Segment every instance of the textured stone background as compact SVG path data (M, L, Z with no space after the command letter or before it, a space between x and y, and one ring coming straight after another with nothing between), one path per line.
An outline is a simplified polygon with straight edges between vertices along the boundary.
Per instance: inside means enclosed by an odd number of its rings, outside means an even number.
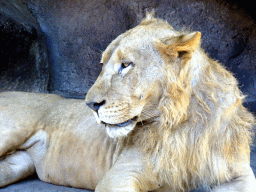
M243 9L249 1L238 2L238 6L234 6L233 2L228 3L224 1L206 0L130 0L95 0L91 1L71 0L62 1L58 0L1 0L0 5L0 27L2 51L1 58L5 60L0 69L0 91L9 90L18 90L57 93L66 97L83 98L95 80L100 71L99 61L101 53L112 40L121 33L137 25L144 16L146 9L155 9L157 16L166 20L177 30L202 31L202 46L212 58L218 60L234 73L238 79L242 91L247 95L246 104L251 110L256 111L256 73L255 56L256 51L255 20L249 16L253 15L249 8ZM6 39L9 35L12 41Z
M27 5L19 1L9 1L0 0L0 56L1 60L0 71L0 91L14 90L25 91L44 92L48 92L49 68L47 46L45 42L44 35L38 22L36 17L28 9Z
M202 31L202 46L212 58L218 60L234 73L239 80L242 91L248 96L246 100L247 104L252 110L256 111L256 72L255 57L256 53L255 44L255 22L250 16L243 12L229 6L222 5L216 1L170 0L118 1L104 0L84 1L76 0L63 2L57 1L46 0L39 1L32 6L42 29L45 35L49 50L50 64L50 75L48 91L60 94L64 96L77 97L83 98L86 93L95 80L100 70L99 61L101 53L112 40L121 33L132 27L137 25L144 16L146 9L155 9L157 16L166 20L177 30L181 30Z
M64 0L0 0L0 42L1 50L0 55L1 59L0 72L0 91L15 90L56 93L65 97L84 98L88 90L95 80L101 69L99 63L101 53L111 41L121 33L137 25L144 16L147 9L155 9L157 17L165 19L177 30L202 31L202 46L213 59L218 60L225 65L227 69L231 70L239 81L240 88L247 96L245 104L250 110L256 112L256 66L255 62L256 48L256 37L254 12L247 5L254 6L247 0L237 2L235 6L234 1L206 0L91 0ZM33 177L20 183L1 189L0 191L78 191L78 189L62 188L43 183ZM256 168L255 147L253 150L251 161L252 167Z

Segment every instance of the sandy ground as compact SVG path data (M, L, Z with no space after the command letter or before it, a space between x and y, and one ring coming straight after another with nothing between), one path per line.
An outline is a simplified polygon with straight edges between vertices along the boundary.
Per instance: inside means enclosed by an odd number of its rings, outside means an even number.
M77 189L68 187L52 185L52 184L45 183L39 180L36 175L35 175L28 178L17 183L11 185L4 188L0 189L0 192L83 192L90 192L90 191L82 189ZM254 171L254 172L256 176L256 147L254 146L252 147L251 158L251 165ZM195 190L192 192L208 192L207 190L201 189L197 189L199 190Z

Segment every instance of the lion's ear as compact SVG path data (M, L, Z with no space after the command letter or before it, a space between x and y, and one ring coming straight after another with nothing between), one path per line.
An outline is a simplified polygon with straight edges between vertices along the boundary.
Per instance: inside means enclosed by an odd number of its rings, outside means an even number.
M185 52L194 51L198 46L200 42L201 38L201 33L199 32L195 32L185 35L178 36L178 40L177 41L174 45L176 49L177 52Z
M192 57L193 53L195 50L199 45L201 38L201 33L199 32L194 32L184 35L182 35L174 37L167 38L161 41L161 43L158 43L158 47L161 53L165 54L169 57L179 57L183 59L189 59Z

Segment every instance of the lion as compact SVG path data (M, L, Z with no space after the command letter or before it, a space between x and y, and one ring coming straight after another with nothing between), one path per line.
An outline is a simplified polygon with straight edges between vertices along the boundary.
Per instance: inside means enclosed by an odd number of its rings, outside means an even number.
M250 146L252 142L253 134L254 116L242 105L244 96L239 89L235 77L216 61L209 58L200 46L201 42L201 32L182 32L176 31L164 20L155 18L153 14L147 14L140 24L117 37L103 52L101 61L102 71L94 84L88 92L85 100L66 99L53 94L28 93L20 92L4 92L0 94L0 188L11 184L36 172L40 180L54 184L105 192L177 191L190 191L198 187L205 187L215 192L231 191L250 192L256 191L255 177L250 165Z

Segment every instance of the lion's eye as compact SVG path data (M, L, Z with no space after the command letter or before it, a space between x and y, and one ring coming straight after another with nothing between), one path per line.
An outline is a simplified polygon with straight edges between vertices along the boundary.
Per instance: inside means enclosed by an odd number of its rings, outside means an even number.
M125 68L131 65L133 65L133 63L131 62L127 63L122 63L122 67Z
M128 67L133 67L134 65L134 63L130 62L126 62L128 63L122 63L120 67L118 72L120 73L118 74L123 74L127 72L128 70L126 72L126 69L130 68Z
M121 69L127 68L127 67L135 65L131 62L128 63L122 63L121 65Z

